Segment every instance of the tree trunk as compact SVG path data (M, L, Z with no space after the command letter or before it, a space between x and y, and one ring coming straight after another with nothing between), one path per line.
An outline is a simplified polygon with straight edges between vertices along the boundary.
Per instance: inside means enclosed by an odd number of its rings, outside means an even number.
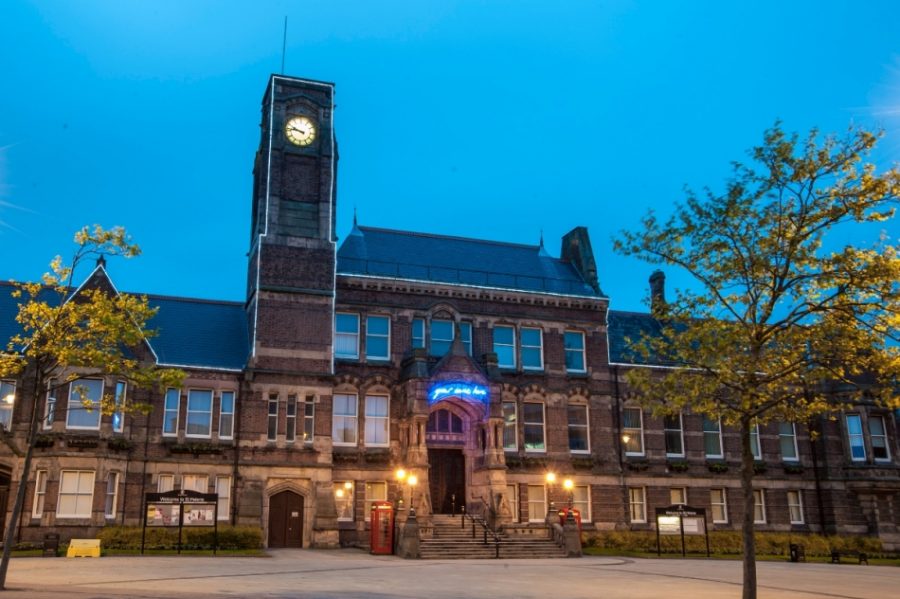
M751 438L752 422L750 417L741 417L741 442L742 446L741 475L741 488L744 506L742 525L743 572L743 599L757 599L757 585L755 547L753 479L754 475L754 457L751 445Z
M36 439L38 426L39 400L41 394L38 389L46 387L38 384L36 379L33 395L32 414L27 441L27 448L18 486L12 513L7 527L0 564L0 590L5 590L6 577L12 548L15 540L15 535L25 499L25 494L30 474L33 451Z

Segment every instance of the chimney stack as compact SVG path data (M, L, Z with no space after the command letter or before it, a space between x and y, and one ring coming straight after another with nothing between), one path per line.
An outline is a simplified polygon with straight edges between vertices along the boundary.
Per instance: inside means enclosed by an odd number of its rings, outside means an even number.
M651 301L651 310L653 314L659 313L664 307L666 303L665 296L665 274L660 270L655 270L649 277Z

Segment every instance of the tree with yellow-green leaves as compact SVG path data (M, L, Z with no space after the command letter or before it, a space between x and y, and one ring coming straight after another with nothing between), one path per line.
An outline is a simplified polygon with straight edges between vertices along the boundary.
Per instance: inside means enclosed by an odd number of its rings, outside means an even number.
M662 360L681 368L661 370L636 369L628 374L629 382L656 414L673 414L685 409L739 428L741 440L741 486L744 509L743 520L744 599L756 598L753 496L754 457L751 446L751 429L768 421L805 422L820 414L834 414L850 404L871 402L891 407L900 407L900 258L896 241L877 231L900 232L892 221L900 193L900 171L896 168L880 173L867 160L879 136L855 129L843 137L821 137L815 130L803 139L785 133L778 123L765 133L763 144L750 151L751 163L737 164L723 194L689 192L670 218L661 222L652 212L643 218L640 229L621 233L615 243L617 252L679 269L691 275L695 289L678 291L676 299L653 308L661 333L631 340L632 349L648 360ZM836 235L857 240L858 244L837 246Z
M76 394L81 394L81 409L106 414L149 411L149 406L135 403L124 404L113 394L105 396L97 403L87 396L87 389L76 382L89 377L113 377L137 388L156 389L180 385L184 375L180 370L158 368L148 354L147 339L154 335L147 325L157 311L150 307L146 297L117 293L113 290L87 284L78 289L73 285L75 273L90 260L116 256L131 258L141 253L121 226L106 230L96 226L82 228L75 236L76 249L68 266L57 255L40 283L16 283L13 295L19 299L16 320L19 330L0 352L0 378L18 378L30 398L30 416L21 454L25 456L12 512L7 525L0 568L0 589L4 588L9 559L30 473L33 451L42 419L48 416L40 412L43 401L55 380L60 386L72 383ZM7 443L15 444L17 439L4 432Z

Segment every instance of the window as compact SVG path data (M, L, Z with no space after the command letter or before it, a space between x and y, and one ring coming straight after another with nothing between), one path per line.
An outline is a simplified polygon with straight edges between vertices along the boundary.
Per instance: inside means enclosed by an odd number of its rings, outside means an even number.
M332 429L333 443L336 445L357 445L357 395L337 394L334 396L333 419L333 431Z
M507 494L507 498L511 512L512 522L516 523L519 522L519 518L518 485L514 484L506 484Z
M315 399L315 395L307 395L304 404L303 439L305 443L312 443L314 436L314 419Z
M646 514L645 489L642 487L632 487L628 489L629 493L630 521L633 523L643 523L647 521Z
M387 446L389 443L389 398L386 396L366 396L365 401L365 444L368 446Z
M14 383L10 381L0 381L0 424L4 429L9 430L12 422L12 416L15 400L15 395L16 387Z
M674 487L670 489L670 505L687 505L687 495L686 488L682 487Z
M503 435L503 446L506 451L513 451L517 450L517 408L515 402L502 402L502 410L504 422Z
M297 395L288 395L286 409L286 418L285 441L292 444L296 438L297 403Z
M753 491L754 503L754 523L766 523L765 495L764 490L758 489Z
M705 416L703 418L703 432L705 453L707 458L721 458L724 456L722 447L721 426L720 419L712 420Z
M779 438L781 454L784 461L795 461L799 460L798 453L795 426L794 422L779 422Z
M724 488L710 489L710 498L712 517L713 523L727 523L728 521L726 497L726 492Z
M164 408L163 427L163 436L172 436L177 435L179 421L180 401L180 392L178 389L168 388L166 392Z
M805 524L801 491L797 490L789 490L787 493L787 498L790 520L791 524Z
M445 409L440 409L432 412L429 417L426 427L426 432L463 433L462 418Z
M568 417L569 448L572 453L589 453L588 414L588 407L585 405L570 404L567 409Z
M84 379L73 381L70 385L70 390L67 414L67 427L73 429L99 429L101 416L100 403L103 393L104 382L100 379Z
M48 472L45 470L39 470L36 472L35 483L35 490L33 502L32 518L38 519L42 517L44 509L47 486Z
M339 313L335 315L335 323L334 356L337 358L358 359L359 355L359 317L355 314L345 314Z
M234 414L235 404L235 393L232 391L222 391L220 399L219 434L219 439L231 439L233 435Z
M267 414L267 440L273 442L277 440L279 406L278 395L273 393L269 395Z
M338 521L354 521L354 483L350 481L337 481L333 483L335 503Z
M43 426L45 430L51 429L52 425L55 420L55 413L57 400L56 397L58 390L56 386L56 379L50 379L48 385ZM1 390L0 393L0 398L4 397Z
M753 455L756 460L761 460L762 456L760 442L759 427L758 423L754 423L750 430L750 437L751 451Z
M449 351L454 337L454 322L447 320L431 320L431 345L430 354L436 356L443 356Z
M591 522L590 495L590 490L588 485L577 485L573 487L573 507L579 511L583 523Z
M216 476L216 492L218 495L218 506L217 510L218 520L229 520L231 507L231 476Z
M528 516L529 522L544 522L547 515L546 498L545 487L542 485L531 485L527 486Z
M158 474L158 483L157 485L159 493L163 493L168 492L174 490L174 478L175 478L173 474Z
M365 487L365 515L364 517L365 521L369 521L371 512L372 503L378 501L385 501L387 498L387 482L368 482Z
M522 366L524 370L543 370L542 334L542 330L537 328L522 328L520 332L521 356Z
M92 512L94 477L95 473L91 471L62 471L60 481L59 500L57 508L57 518L89 518Z
M185 432L187 437L210 437L211 433L212 415L212 402L213 394L212 390L201 390L191 389L188 393L187 405L186 428Z
M110 472L108 475L105 499L105 511L104 509L105 518L110 519L114 519L116 516L118 488L119 474L118 472Z
M884 417L880 416L869 416L868 423L873 459L877 461L886 461L890 460L890 454Z
M124 406L126 398L126 391L127 387L125 381L118 381L116 385L115 396L115 410L112 416L113 431L121 433L124 429Z
M633 407L628 407L623 409L623 442L626 455L631 455L640 456L644 455L642 420L642 409Z
M523 410L524 432L524 446L526 451L545 451L544 432L544 405L541 403L523 403Z
M209 479L208 475L186 474L182 478L182 489L203 493L208 493L209 483Z
M852 461L864 461L866 458L866 454L864 442L860 415L856 414L848 414L846 418L851 457Z
M683 438L682 419L682 415L680 414L664 416L664 428L666 455L670 457L680 457L684 456Z
M586 372L585 351L585 341L583 332L565 331L564 336L565 362L567 372Z
M412 321L412 329L411 333L412 341L412 348L425 348L425 323L424 319L418 318L414 318Z
M390 360L390 319L385 316L368 316L366 320L366 358L370 360Z
M515 345L515 331L513 327L509 326L498 326L493 327L493 350L498 359L498 366L502 368L516 368Z
M460 339L468 355L472 357L472 327L471 323L465 322L459 322L460 332Z

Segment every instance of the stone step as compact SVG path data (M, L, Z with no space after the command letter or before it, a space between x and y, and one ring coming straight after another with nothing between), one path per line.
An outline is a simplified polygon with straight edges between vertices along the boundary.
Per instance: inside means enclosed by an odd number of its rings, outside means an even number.
M461 516L452 517L448 515L432 515L433 538L421 540L420 553L422 559L490 559L496 556L496 544L492 535L488 535L488 543L484 544L484 530L476 523L476 533L473 539L471 520L466 520L463 528ZM521 559L528 558L536 559L565 557L565 551L546 537L526 538L512 538L500 533L499 558Z

